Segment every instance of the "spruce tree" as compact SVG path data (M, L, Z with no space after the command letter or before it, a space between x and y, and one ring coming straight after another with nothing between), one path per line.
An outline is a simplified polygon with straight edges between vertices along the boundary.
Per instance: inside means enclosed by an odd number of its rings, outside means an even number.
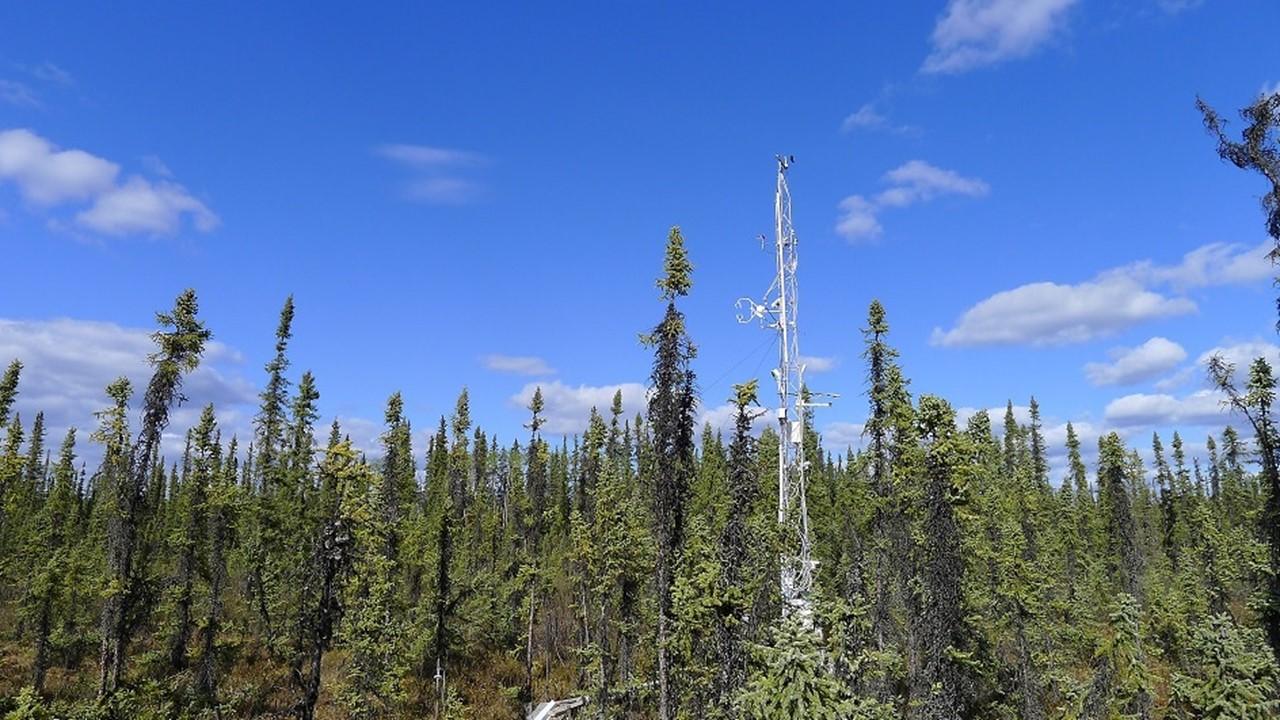
M920 578L923 612L920 622L920 649L924 656L922 673L925 692L912 700L921 703L917 717L926 720L948 720L962 715L975 688L966 661L970 650L963 598L964 564L960 527L955 506L963 502L965 492L964 463L970 453L965 437L955 431L954 412L945 401L935 396L925 395L919 401L921 436L926 444L924 512L921 530L923 558Z
M676 568L684 540L686 504L693 470L693 418L696 402L691 361L697 352L687 333L683 314L677 308L676 299L687 295L691 287L691 267L679 228L673 227L668 236L663 276L656 282L667 307L663 319L645 339L655 351L648 414L653 452L654 510L658 540L656 575L658 599L657 635L658 671L658 720L673 720L677 713L675 690L673 686L669 637L673 619L672 592Z
M804 718L808 720L844 720L851 716L852 705L844 696L839 683L822 664L822 655L817 634L793 617L781 621L775 629L770 644L760 650L759 666L753 674L740 700L743 717L755 720L781 720L785 718Z
M272 486L277 480L278 464L283 448L290 382L286 376L290 363L287 353L288 344L292 337L292 325L294 317L294 304L292 294L286 298L280 314L276 334L275 354L265 367L268 376L266 385L260 395L261 405L255 421L256 431L257 467L264 492L274 491Z
M66 433L53 474L53 485L37 516L26 553L31 560L26 594L22 602L22 617L35 634L32 685L36 694L43 694L46 673L50 666L55 631L65 626L65 621L74 615L75 609L72 605L76 570L75 545L80 526L78 521L74 486L75 432L73 427Z
M386 432L383 438L383 448L384 452L382 478L383 518L388 531L388 554L394 558L399 558L400 530L399 526L414 504L417 492L409 422L404 416L403 398L397 391L388 398L385 413Z
M716 615L717 671L715 682L715 707L725 718L734 716L735 704L746 680L748 655L747 650L747 616L751 608L750 601L748 523L759 489L756 473L756 451L754 438L751 433L752 423L761 411L757 410L757 382L754 380L734 386L735 423L729 451L727 517L719 539L719 584L720 606Z
M172 605L172 627L170 631L168 654L169 668L176 673L186 669L189 645L194 629L193 609L196 599L195 593L198 571L206 552L207 524L207 499L213 470L211 452L216 423L213 406L209 403L203 410L199 423L188 437L196 445L198 455L193 472L184 473L181 488L177 491L178 519L174 526L170 545L177 554L177 567L169 585Z
M23 364L20 360L13 359L0 379L0 427L9 422L9 413L18 393L18 386Z
M867 326L863 331L870 408L864 431L868 441L867 453L871 487L874 493L874 509L871 524L869 576L871 603L871 622L874 651L884 658L896 653L906 655L906 641L910 632L895 619L906 613L912 565L908 520L905 514L910 446L914 444L914 413L906 385L896 361L897 353L887 342L889 328L883 306L876 300L868 308ZM879 677L872 691L878 700L888 700L891 677Z
M306 597L311 604L306 608L305 637L305 661L297 679L303 693L293 711L299 720L313 720L321 688L323 655L331 648L340 624L346 585L354 554L354 518L351 512L353 500L344 504L350 493L358 492L358 488L352 488L364 479L364 474L349 441L340 439L339 425L335 419L323 459L318 469L319 483L319 511L322 521L313 544L309 581L317 590Z
M107 698L115 692L121 681L128 647L136 622L133 611L138 598L138 567L135 556L146 491L162 433L168 424L171 407L179 400L183 375L195 369L211 334L198 319L198 303L194 291L188 289L178 296L171 312L157 314L156 319L162 329L152 335L158 350L148 358L154 372L144 396L140 431L123 467L116 468L113 498L115 506L109 516L107 547L109 582L101 619L102 644L100 665L99 698Z
M1254 429L1261 469L1260 477L1266 501L1261 515L1262 535L1266 538L1269 554L1269 569L1266 594L1262 609L1262 622L1273 650L1280 659L1280 454L1280 441L1272 416L1276 392L1276 382L1270 366L1264 358L1256 358L1250 367L1247 381L1243 393L1234 384L1234 367L1219 356L1215 356L1209 360L1208 371L1213 382L1225 395L1231 407L1245 416ZM1229 456L1236 456L1234 447L1229 450Z
M1247 720L1251 718L1274 717L1280 713L1280 668L1266 646L1265 639L1257 630L1238 627L1227 614L1219 614L1207 619L1193 630L1191 643L1193 658L1188 672L1178 672L1173 675L1171 684L1174 704L1185 716L1210 720Z
M291 294L286 299L279 315L275 336L274 354L265 366L267 381L259 396L259 409L254 419L254 436L243 469L247 510L242 519L240 551L247 575L245 587L251 607L256 611L257 633L269 654L275 659L288 654L288 614L294 609L291 600L292 590L287 575L295 566L296 558L286 557L283 551L297 537L288 526L290 497L278 498L287 482L289 388L291 384L286 375L291 363L287 354L295 311Z
M45 424L44 413L40 410L35 416L29 438L27 456L23 472L23 490L31 504L28 509L34 509L34 505L37 500L45 492Z
M541 388L537 387L527 408L531 416L531 420L526 426L530 431L529 449L527 455L528 468L526 475L526 483L531 512L528 529L529 533L528 542L535 555L540 551L543 537L546 532L546 519L548 503L548 485L546 455L540 435L540 429L545 422L543 417L544 403Z
M1094 664L1094 677L1084 701L1080 717L1089 720L1110 720L1114 718L1131 718L1135 720L1149 720L1152 716L1153 680L1142 638L1139 602L1130 594L1122 592L1117 594L1110 610L1106 632L1099 641Z
M1152 448L1156 471L1161 521L1161 547L1176 567L1178 550L1174 534L1177 521L1177 505L1175 498L1174 477L1165 458L1161 441L1158 434L1153 433Z
M1135 597L1140 593L1140 582L1143 562L1138 541L1137 529L1125 475L1126 469L1122 441L1116 433L1110 433L1099 440L1099 467L1098 471L1100 502L1103 508L1107 542L1106 555L1110 575L1114 584L1122 592Z
M218 641L227 618L224 594L228 586L228 558L233 540L237 509L241 501L237 486L237 439L233 436L228 445L225 458L221 457L220 438L198 435L195 449L197 472L206 478L208 489L206 496L206 557L207 595L204 608L204 621L199 630L199 652L197 662L197 692L205 707L219 707L219 682L221 674Z
M349 659L337 693L350 718L364 720L388 717L399 711L404 698L401 678L404 668L402 617L395 611L395 562L387 553L389 528L383 514L384 503L381 484L368 466L359 461L351 462L354 452L345 440L336 451L347 458L340 480L342 491L340 509L342 520L351 530L352 564L342 589L344 615L339 633Z
M1240 111L1241 117L1250 124L1243 131L1241 141L1232 141L1226 134L1226 123L1213 108L1198 97L1196 104L1202 115L1206 129L1218 140L1218 156L1239 168L1257 171L1270 185L1270 189L1262 198L1262 206L1266 216L1265 225L1268 235L1277 243L1268 256L1274 262L1280 259L1280 92L1272 92L1261 96L1254 102ZM1276 308L1280 314L1280 297ZM1276 328L1280 332L1280 319Z

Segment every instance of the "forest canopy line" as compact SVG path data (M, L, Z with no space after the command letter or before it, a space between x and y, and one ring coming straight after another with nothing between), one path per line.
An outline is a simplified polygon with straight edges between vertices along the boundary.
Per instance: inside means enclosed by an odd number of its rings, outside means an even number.
M1048 445L1037 399L1021 423L1010 400L1002 418L981 410L961 422L948 400L913 388L899 361L888 308L873 300L858 327L868 408L862 450L833 456L809 422L802 445L817 578L812 627L781 608L778 559L788 551L778 521L778 432L753 430L763 407L755 380L733 386L731 431L695 426L698 398L697 350L682 309L696 276L679 227L667 236L652 325L641 338L652 359L646 411L627 417L619 391L610 407L592 408L586 432L557 444L546 437L544 394L533 392L523 436L504 444L475 421L465 388L424 447L416 446L400 392L389 396L376 460L356 449L338 421L320 426L322 379L294 369L292 296L282 307L251 438L224 434L213 405L204 406L178 457L163 456L160 444L188 378L213 342L192 289L155 317L150 381L139 388L123 377L107 386L95 426L47 438L44 419L11 412L23 389L23 360L14 358L0 378L0 714L10 718L513 718L548 699L584 696L583 718L916 718L1259 718L1280 715L1280 433L1275 424L1276 376L1264 358L1238 369L1220 357L1208 362L1209 378L1252 434L1229 426L1205 439L1206 456L1190 457L1179 433L1134 442L1112 431L1099 439L1093 468L1071 423L1066 426L1067 474L1058 486L1050 482ZM1240 142L1207 104L1200 109L1224 159L1272 183L1262 202L1268 232L1280 249L1280 92L1249 105ZM97 468L78 464L87 442L101 449Z

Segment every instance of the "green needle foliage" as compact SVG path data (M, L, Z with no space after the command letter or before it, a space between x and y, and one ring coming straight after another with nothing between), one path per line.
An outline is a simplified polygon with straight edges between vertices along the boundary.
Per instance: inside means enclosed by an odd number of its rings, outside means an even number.
M1187 674L1175 673L1172 682L1176 710L1184 717L1212 720L1240 720L1273 716L1280 712L1280 701L1277 697L1277 684L1280 680L1280 671L1261 633L1255 629L1241 628L1225 613L1208 618L1193 630L1190 642L1190 660Z
M806 627L795 617L780 622L773 631L771 643L758 649L760 667L753 675L740 701L744 717L760 720L782 720L790 718L804 718L810 720L843 720L851 715L853 705L843 698L843 689L838 680L825 669L818 635L813 628Z

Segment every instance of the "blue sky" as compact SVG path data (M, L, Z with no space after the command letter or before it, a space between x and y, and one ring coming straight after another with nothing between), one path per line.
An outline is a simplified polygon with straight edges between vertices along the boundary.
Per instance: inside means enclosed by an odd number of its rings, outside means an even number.
M1198 358L1217 347L1239 357L1277 351L1257 178L1220 163L1193 107L1197 92L1228 114L1280 82L1280 5L1262 0L1203 2L1169 0L944 0L844 8L784 8L774 4L387 5L376 9L333 3L228 7L165 3L10 5L0 11L0 240L9 267L0 295L0 359L24 357L30 378L20 409L46 408L55 426L88 425L107 379L122 372L144 377L135 358L151 319L182 287L194 286L219 344L188 395L220 401L225 425L244 430L283 296L293 292L298 308L292 360L317 374L326 417L339 416L372 444L385 396L400 389L417 428L430 429L466 384L476 419L505 438L522 433L520 400L536 382L549 389L554 427L569 432L621 385L637 411L650 359L635 338L661 315L654 284L668 227L682 226L697 270L687 310L709 419L737 381L765 372L772 357L763 332L734 323L733 300L765 290L773 267L755 237L771 229L775 152L794 153L795 222L801 237L801 349L815 357L811 384L844 396L818 419L833 446L853 440L865 412L859 334L871 298L883 300L914 391L942 394L963 409L1022 404L1034 393L1051 427L1073 419L1090 443L1102 429L1119 428L1145 446L1150 430L1180 428L1195 442L1227 420L1204 389Z

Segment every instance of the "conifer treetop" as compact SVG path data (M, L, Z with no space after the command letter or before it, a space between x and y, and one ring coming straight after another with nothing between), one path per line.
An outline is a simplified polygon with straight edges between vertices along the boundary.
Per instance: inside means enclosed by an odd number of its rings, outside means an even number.
M17 388L21 371L24 367L20 360L14 359L9 365L0 381L0 426L7 421L9 411L17 394Z
M734 395L732 399L739 411L757 402L758 386L758 379L752 379L742 383L733 385Z
M669 233L667 241L664 264L664 274L656 283L661 292L662 300L672 301L679 296L686 296L691 288L691 275L693 268L684 245L684 240L679 226L673 226Z
M159 350L151 355L151 362L164 372L192 371L197 365L205 344L212 334L198 318L198 303L194 289L186 289L176 299L173 309L167 313L157 313L156 318L159 325L170 330L169 332L159 331L151 335Z
M531 413L531 421L525 426L529 429L536 435L540 427L544 424L545 420L541 418L541 414L544 408L544 402L540 386L537 386L530 403L527 408Z

